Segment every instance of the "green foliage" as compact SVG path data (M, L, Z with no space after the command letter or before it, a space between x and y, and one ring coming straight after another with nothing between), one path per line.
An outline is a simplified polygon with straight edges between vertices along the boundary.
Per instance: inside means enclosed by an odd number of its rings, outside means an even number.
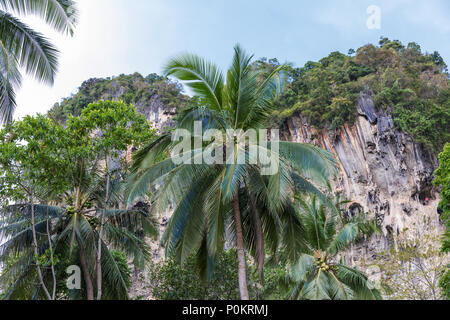
M397 128L412 135L416 141L434 150L440 149L450 138L450 90L447 69L442 57L436 51L432 54L423 54L419 45L411 42L405 48L401 42L382 38L378 47L369 44L358 49L355 56L351 50L348 56L337 52L332 53L318 62L309 62L302 68L290 68L286 91L278 103L278 110L274 112L270 121L271 125L281 125L286 118L298 113L307 118L309 124L319 129L329 129L333 130L346 123L353 123L357 116L356 103L361 92L369 92L374 98L376 108L392 113ZM274 64L262 59L256 67L269 70Z
M440 202L439 207L442 212L441 218L444 222L446 226L447 230L447 236L443 248L444 252L450 252L450 239L449 235L450 221L450 143L447 143L444 148L443 152L439 156L440 163L440 167L435 172L436 179L434 181L434 185L442 187L441 192L442 201Z
M60 103L55 104L48 114L50 118L60 123L66 122L70 116L79 116L88 105L102 99L107 100L115 100L122 99L125 104L134 104L139 113L144 113L147 108L160 100L163 107L171 109L182 109L190 103L190 98L182 94L183 88L179 83L171 81L167 78L153 74L144 77L138 73L130 75L122 75L113 78L99 79L94 78L83 82L77 93L71 97L63 99Z
M365 230L358 219L344 219L334 212L329 210L322 204L317 202L316 197L312 197L311 202L301 197L297 197L300 207L299 216L304 234L305 247L301 250L298 260L291 266L291 278L293 283L290 295L290 299L323 300L339 300L382 299L379 291L375 289L366 274L356 268L348 267L344 260L339 258L339 254L342 253L362 235Z
M127 254L121 251L112 249L110 253L116 264L124 280L126 287L129 289L131 285L131 270L128 264Z
M448 300L450 299L450 266L446 266L448 267L444 270L442 278L440 280L439 284L441 288L443 297Z
M435 173L436 178L434 181L434 185L442 187L441 194L442 200L439 205L439 209L442 211L441 218L445 224L446 230L443 241L442 251L446 253L450 253L450 143L447 143L444 148L443 152L439 156L440 166ZM443 295L448 299L450 299L450 272L448 266L446 270L440 281L440 285L443 291Z
M206 282L201 279L197 269L196 256L190 256L183 265L178 264L174 259L168 259L161 264L153 265L150 274L150 279L152 283L151 293L154 298L162 300L239 300L238 278L236 273L237 265L235 257L236 252L229 252L222 255L217 260L216 269L210 281Z
M190 256L183 265L178 264L174 259L170 258L159 264L152 265L149 273L151 284L150 292L153 298L160 300L239 300L239 294L237 269L236 250L229 250L222 253L218 256L215 270L209 282L202 281L198 271L197 256ZM283 299L281 283L287 274L283 267L270 267L265 270L264 277L264 285L261 286L255 269L252 263L248 262L250 268L249 277L249 294L251 299L257 299L261 300L268 299L272 300Z
M137 112L134 107L121 102L99 101L88 106L79 117L70 117L65 125L61 125L44 116L28 117L21 121L13 122L0 132L0 198L3 205L0 209L0 238L9 240L0 244L0 263L14 261L0 276L0 285L7 288L6 299L45 299L37 278L36 265L42 269L44 282L47 288L52 288L53 283L51 267L55 267L57 278L57 296L78 299L87 296L86 287L79 293L69 292L64 288L65 267L75 263L88 271L91 275L95 275L97 250L100 245L102 249L101 259L103 299L127 299L130 282L130 275L126 268L127 258L132 258L135 265L141 266L150 257L149 249L143 238L156 235L155 223L146 210L118 210L124 202L121 184L127 173L126 167L105 172L100 161L109 158L114 159L133 145L137 147L152 140L154 132L145 117ZM31 212L34 212L35 222L37 255L33 251ZM121 249L127 255L115 252L111 249ZM109 191L104 180L111 180ZM9 205L13 200L21 205ZM60 206L48 206L50 202Z
M64 129L42 115L38 115L35 117L27 116L21 121L10 124L0 131L0 203L7 205L10 202L21 201L28 200L32 192L32 189L47 188L52 192L59 192L67 186L64 180L65 169L70 165L70 159L61 157L60 151L65 140Z

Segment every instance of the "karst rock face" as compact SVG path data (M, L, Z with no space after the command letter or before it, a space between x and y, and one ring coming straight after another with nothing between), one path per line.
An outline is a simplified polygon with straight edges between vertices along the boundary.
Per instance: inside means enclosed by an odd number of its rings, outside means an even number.
M341 193L351 202L348 207L349 211L360 210L374 215L382 224L385 241L390 234L398 233L421 220L426 219L427 223L439 225L439 216L438 212L439 194L433 187L432 181L434 172L439 165L437 156L427 151L418 144L408 135L395 129L392 117L389 113L375 110L372 96L361 92L357 105L359 115L354 124L341 127L334 132L326 131L318 131L313 128L300 116L294 116L288 119L283 133L284 139L297 142L315 144L331 152L339 163L340 175L332 184L334 190Z

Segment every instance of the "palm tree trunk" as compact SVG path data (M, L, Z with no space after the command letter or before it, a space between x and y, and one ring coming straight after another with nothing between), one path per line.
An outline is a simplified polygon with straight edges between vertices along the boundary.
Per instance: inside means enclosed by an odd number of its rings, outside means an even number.
M247 289L246 267L246 263L244 245L242 228L241 215L239 205L239 196L238 194L239 190L237 190L234 196L233 201L233 205L235 224L236 240L238 260L238 271L239 285L240 295L242 300L249 300L248 287Z
M94 290L92 281L88 266L86 259L84 250L82 244L77 237L78 250L81 268L83 273L83 276L85 284L87 297L88 300L94 300Z

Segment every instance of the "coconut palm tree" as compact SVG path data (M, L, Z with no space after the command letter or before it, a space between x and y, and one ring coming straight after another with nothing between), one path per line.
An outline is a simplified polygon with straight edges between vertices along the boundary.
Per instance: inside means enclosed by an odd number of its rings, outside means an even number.
M142 267L144 262L151 257L149 248L145 241L145 236L156 236L157 230L149 212L138 209L123 210L119 209L104 210L106 177L99 175L95 165L88 168L83 168L73 192L68 192L54 201L58 203L67 203L67 206L53 206L46 204L19 204L0 209L0 237L3 241L0 245L0 264L4 265L0 279L0 286L7 287L4 299L55 299L62 294L66 297L94 299L97 250L99 242L102 247L101 263L103 299L128 299L128 285L127 276L116 259L111 249L117 249L126 253L128 257L133 258L135 265ZM84 282L83 291L74 296L74 291L67 292L65 284L66 275L64 270L71 265L80 266ZM118 207L118 203L123 202L121 195L120 179L110 179L110 208ZM43 282L38 281L35 265L41 265ZM37 192L35 197L47 200L52 198L48 195ZM34 244L33 233L35 234L38 251L37 256L33 250ZM103 217L103 227L101 232L99 217Z
M361 234L361 228L357 221L340 223L341 219L335 212L329 210L313 196L309 203L302 197L296 197L300 207L298 214L303 227L306 244L303 251L297 261L292 267L291 277L295 284L290 295L290 299L327 300L381 299L380 293L373 287L365 274L357 269L347 266L344 259L339 257Z
M184 82L198 98L200 104L182 111L178 117L176 128L186 130L197 138L209 129L219 130L227 139L217 138L210 143L203 142L181 153L186 160L178 165L172 153L179 148L177 131L172 135L168 132L136 154L134 170L130 180L129 201L151 193L154 197L156 211L163 211L174 207L174 211L162 240L168 255L175 255L182 264L190 255L197 254L201 269L205 275L212 275L217 252L223 250L226 240L234 240L237 249L238 261L239 286L242 299L248 299L245 248L253 253L261 271L264 263L265 240L269 241L271 249L275 251L280 243L279 236L292 217L291 200L296 189L314 193L324 201L329 201L316 186L325 185L335 172L336 164L330 153L312 145L287 142L279 142L279 152L272 148L276 141L268 141L267 146L250 143L244 145L242 132L261 129L283 87L285 65L277 67L268 74L251 66L252 58L237 44L232 64L225 77L216 65L195 55L183 54L170 60L164 68L165 76L172 76ZM264 164L251 153L252 148L260 154L267 154L276 161L277 171L269 176L263 172ZM218 163L208 164L202 161L205 153L217 155L224 160L222 164ZM201 133L196 126L196 122L202 122ZM223 157L224 150L231 151Z
M72 35L77 21L77 11L72 0L0 0L0 125L11 121L16 106L15 91L20 87L22 78L18 68L23 68L27 74L41 81L52 85L58 68L58 50L40 33L35 31L18 19L13 14L21 16L36 15L43 19L52 28L62 33Z

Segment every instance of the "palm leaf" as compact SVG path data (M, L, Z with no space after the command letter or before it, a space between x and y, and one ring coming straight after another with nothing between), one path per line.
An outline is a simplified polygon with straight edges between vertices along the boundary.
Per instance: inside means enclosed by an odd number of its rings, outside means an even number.
M192 89L195 94L203 98L209 105L212 109L220 111L222 110L222 102L223 76L218 67L212 63L202 58L192 54L183 54L170 60L163 69L166 76L173 76L182 81L186 81L186 85Z
M55 75L58 67L57 57L59 52L42 34L34 31L19 20L7 13L0 11L0 40L3 44L8 52L16 58L19 66L23 67L28 74L41 81L53 84Z
M78 18L78 11L75 5L75 2L71 0L0 0L0 6L5 9L16 13L20 15L30 15L28 14L36 15L43 19L48 25L58 31L72 35Z

